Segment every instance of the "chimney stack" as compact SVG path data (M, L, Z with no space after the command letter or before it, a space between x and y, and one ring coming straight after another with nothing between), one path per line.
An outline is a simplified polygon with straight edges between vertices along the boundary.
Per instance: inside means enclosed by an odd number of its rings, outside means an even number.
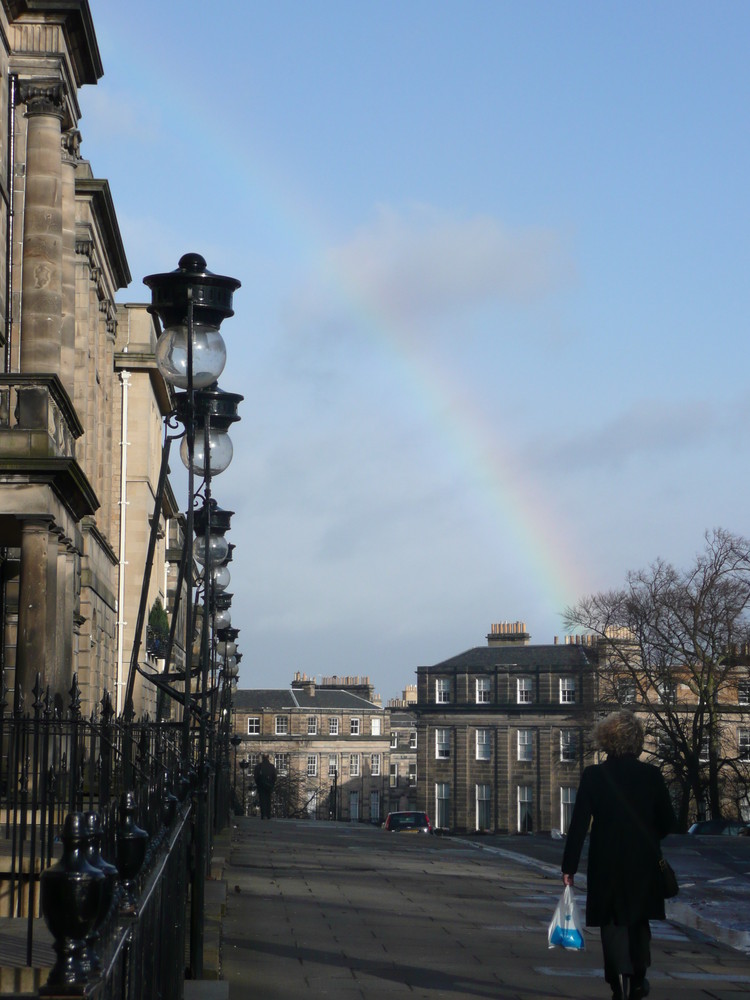
M528 645L531 637L527 631L525 622L516 621L511 623L507 622L496 623L491 625L491 631L487 636L488 646Z

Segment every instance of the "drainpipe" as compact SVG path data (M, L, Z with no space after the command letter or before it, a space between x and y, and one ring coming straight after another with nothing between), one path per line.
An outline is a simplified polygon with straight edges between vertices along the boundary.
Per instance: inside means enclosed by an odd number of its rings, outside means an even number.
M9 82L8 154L8 213L6 259L7 264L6 279L6 294L5 327L6 338L5 347L4 372L10 373L11 369L12 353L11 336L13 317L12 275L13 269L14 207L15 179L15 140L16 98L17 76L11 75Z
M125 370L120 373L122 391L121 450L120 493L119 505L120 509L120 522L118 600L118 629L116 691L116 709L118 718L122 713L123 707L122 701L124 650L124 629L127 623L123 620L126 567L127 563L125 558L127 494L127 451L129 446L128 437L128 397L131 373Z

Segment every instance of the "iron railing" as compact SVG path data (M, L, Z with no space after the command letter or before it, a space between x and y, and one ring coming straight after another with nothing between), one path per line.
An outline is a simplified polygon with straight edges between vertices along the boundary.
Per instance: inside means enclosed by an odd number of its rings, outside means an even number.
M190 731L186 758L184 722L128 721L116 717L108 694L103 695L97 715L85 719L80 713L80 691L74 679L64 717L37 680L28 709L18 698L10 713L4 697L0 699L0 917L25 933L25 966L32 967L42 911L53 934L54 924L46 910L66 904L61 871L73 872L72 858L91 848L90 838L83 845L74 843L86 815L95 814L100 856L120 871L105 912L100 912L84 944L56 941L57 962L48 988L52 992L85 992L86 996L127 1000L182 997L187 925L191 924L188 968L202 969L202 918L194 902L201 899L211 851L212 833L225 827L229 817L228 733L219 735L205 718ZM127 844L132 828L139 830L144 852L133 875ZM0 967L7 965L0 951Z

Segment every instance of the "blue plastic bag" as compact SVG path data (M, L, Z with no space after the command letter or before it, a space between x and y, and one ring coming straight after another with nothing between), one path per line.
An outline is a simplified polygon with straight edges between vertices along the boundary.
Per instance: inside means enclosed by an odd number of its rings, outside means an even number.
M555 909L548 931L548 948L561 947L568 950L584 950L585 946L583 934L583 925L571 886L566 886Z

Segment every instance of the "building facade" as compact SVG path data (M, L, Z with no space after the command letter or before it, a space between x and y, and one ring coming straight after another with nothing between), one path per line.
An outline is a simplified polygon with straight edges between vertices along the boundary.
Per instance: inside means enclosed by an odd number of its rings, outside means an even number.
M644 758L659 767L669 788L680 824L684 827L697 820L717 818L716 803L722 817L738 818L750 823L750 649L735 648L708 662L643 664L639 647L623 631L598 638L598 689L601 711L627 707L641 719L646 735Z
M78 678L82 714L97 713L105 689L117 703L125 681L141 575L160 455L159 419L171 404L150 357L156 336L151 317L118 308L114 297L131 279L108 182L98 178L81 154L79 90L97 83L103 72L88 0L1 0L0 7L0 377L0 653L3 682L17 703L29 710L37 674L57 711L65 711L74 674ZM177 515L170 497L160 513L161 537L149 601L166 597L164 562L169 519ZM155 692L139 685L135 713L154 712Z
M390 719L390 737L388 771L388 812L417 809L417 727L416 716L413 711L390 704L387 709Z
M253 800L252 770L264 752L277 768L277 784L274 795L276 812L285 815L379 823L384 819L388 799L390 728L388 713L376 699L367 678L326 678L320 684L298 673L289 689L238 689L233 696L233 732L240 740L236 750L239 763L248 765L245 783L246 806L251 812Z
M594 759L587 739L594 713L596 648L579 642L532 646L524 623L493 624L485 647L476 647L437 664L418 667L417 734L418 804L429 814L436 828L465 831L531 832L567 829L582 769Z

